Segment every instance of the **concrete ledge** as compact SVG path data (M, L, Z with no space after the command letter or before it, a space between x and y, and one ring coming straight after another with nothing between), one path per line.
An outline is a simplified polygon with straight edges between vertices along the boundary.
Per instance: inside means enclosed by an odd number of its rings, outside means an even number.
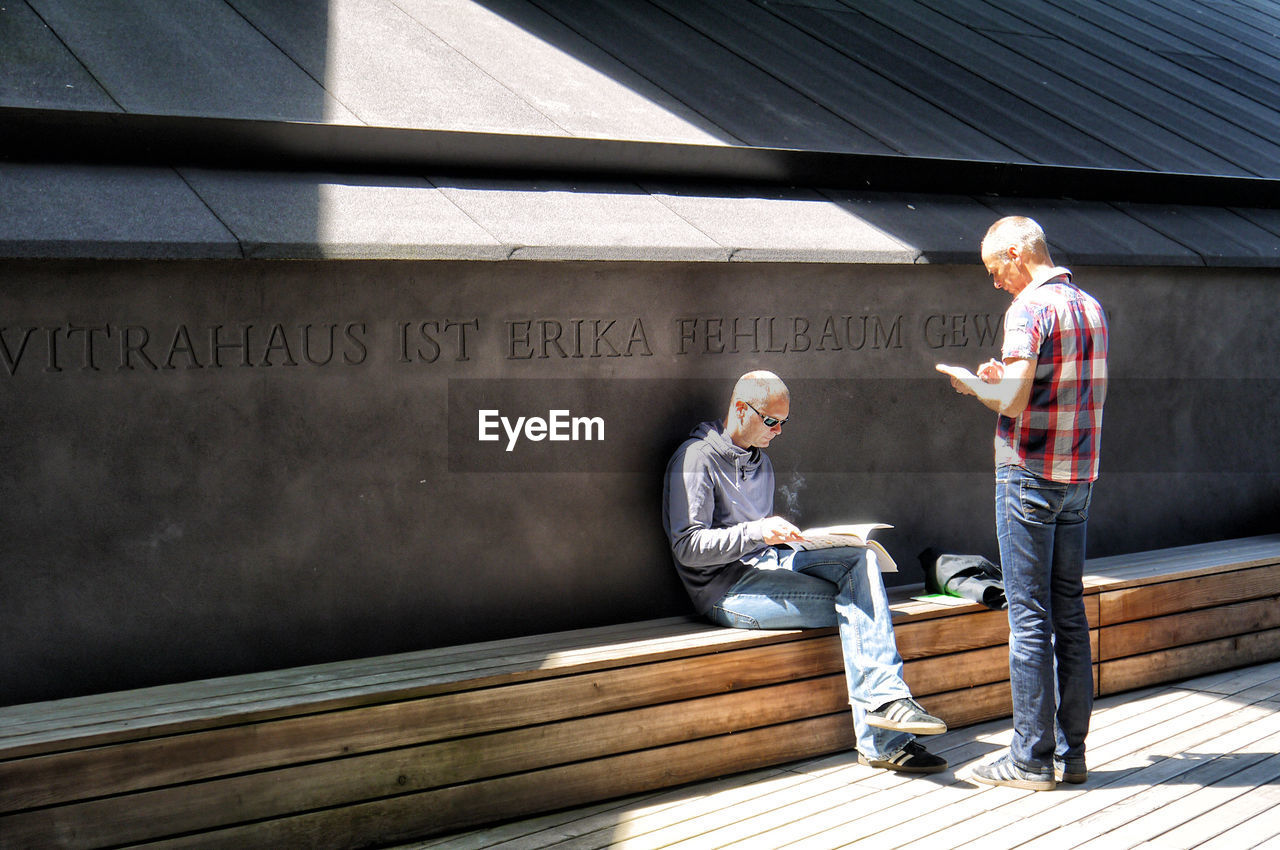
M12 258L66 257L71 258L233 258L243 255L234 235L171 168L25 165L2 163L0 173L0 255Z
M857 264L976 263L981 236L994 218L1011 213L1029 214L1045 225L1061 263L1081 265L1273 267L1280 264L1280 212L1272 210L1045 200L1016 200L948 195L820 190L402 177L8 163L0 165L0 258L171 258L577 260L724 262L836 262Z
M356 180L337 175L230 172L191 169L182 172L193 193L211 208L238 240L244 257L259 259L334 258L457 259L501 260L508 254L507 248L424 179L368 176Z

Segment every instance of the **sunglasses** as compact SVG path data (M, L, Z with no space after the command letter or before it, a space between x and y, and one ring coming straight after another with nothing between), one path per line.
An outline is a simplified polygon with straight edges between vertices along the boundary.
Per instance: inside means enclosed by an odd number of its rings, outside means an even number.
M744 402L758 415L766 426L770 428L780 425L784 425L789 421L789 417L783 419L779 419L775 417L765 415L748 402Z

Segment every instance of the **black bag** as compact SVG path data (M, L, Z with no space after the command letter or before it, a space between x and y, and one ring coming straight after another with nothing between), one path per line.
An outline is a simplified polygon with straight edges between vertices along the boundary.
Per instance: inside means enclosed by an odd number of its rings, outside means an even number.
M919 555L924 574L926 593L963 597L994 610L1003 610L1007 608L1001 568L982 556L974 555L939 554L934 548L928 548Z

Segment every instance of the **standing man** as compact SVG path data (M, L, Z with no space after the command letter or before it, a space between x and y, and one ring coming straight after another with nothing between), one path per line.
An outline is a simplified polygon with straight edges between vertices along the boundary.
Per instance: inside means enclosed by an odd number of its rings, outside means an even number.
M1002 361L985 362L975 375L962 368L939 365L959 393L973 396L999 415L995 441L996 486L995 515L1011 628L1010 663L1014 726L1011 750L994 763L975 766L972 777L978 782L1036 790L1051 790L1059 780L1079 784L1087 780L1085 746L1093 700L1093 678L1082 582L1088 511L1093 483L1098 476L1101 427L1107 380L1108 332L1103 310L1097 301L1073 283L1071 272L1052 263L1042 228L1028 217L1005 217L994 223L983 240L980 254L995 286L1015 297L1005 316Z
M857 546L801 551L779 545L803 539L799 530L787 520L773 514L774 472L764 449L780 433L790 414L789 390L774 373L759 371L743 375L735 386L724 423L708 421L699 425L669 461L664 486L664 526L679 574L698 612L721 626L754 629L785 629L838 626L860 763L872 767L907 773L935 773L946 769L947 763L914 741L914 734L941 734L947 726L917 705L902 677L902 661L896 647L888 601L874 551Z

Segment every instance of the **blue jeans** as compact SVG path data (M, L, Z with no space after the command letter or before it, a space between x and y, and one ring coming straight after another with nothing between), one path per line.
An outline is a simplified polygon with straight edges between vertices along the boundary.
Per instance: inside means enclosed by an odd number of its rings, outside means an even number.
M893 754L914 737L908 734L866 726L865 712L911 694L902 678L902 662L896 646L887 597L874 551L855 547L844 547L797 552L788 548L769 548L754 569L737 582L707 615L712 621L724 626L751 629L787 629L838 626L859 753L870 759Z
M1004 466L997 469L995 502L997 528L1010 624L1010 665L1014 726L1011 751L1014 763L1025 770L1051 774L1053 757L1083 761L1094 692L1089 636L1082 586L1088 512L1092 483L1064 484L1045 480L1021 468Z

